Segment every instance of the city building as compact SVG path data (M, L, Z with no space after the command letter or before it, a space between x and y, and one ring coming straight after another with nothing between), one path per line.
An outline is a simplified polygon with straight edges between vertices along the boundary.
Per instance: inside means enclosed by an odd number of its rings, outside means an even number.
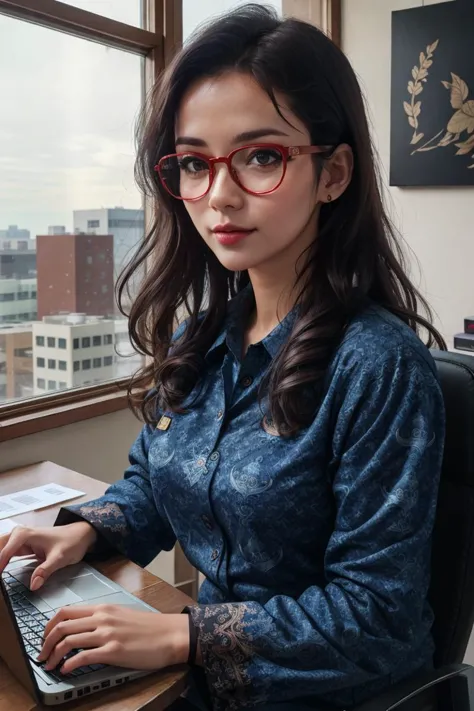
M0 402L33 396L33 359L32 336L32 323L27 323L20 325L0 326Z
M62 235L38 235L37 240L38 318L63 313L83 313L91 315L111 316L114 312L113 236L105 234L90 235L80 234L64 234Z
M21 323L37 319L37 282L36 277L16 278L4 278L0 276L0 325L7 323Z
M114 361L115 351L115 327L114 320L97 316L89 316L84 313L70 313L44 317L42 321L33 324L33 378L35 394L44 394L45 392L77 387L110 380L115 377Z
M58 235L67 234L66 226L62 225L51 225L53 226L48 226L48 235Z
M36 276L36 243L32 240L18 240L17 244L12 244L11 240L0 244L0 278L27 278Z
M73 229L74 233L97 234L103 234L107 233L113 235L114 241L114 273L115 279L130 260L138 244L142 241L144 234L144 211L140 209L128 209L120 207L99 209L73 210Z
M6 230L0 230L0 240L4 239L11 240L30 240L30 231L26 229L21 229L16 225L10 225Z

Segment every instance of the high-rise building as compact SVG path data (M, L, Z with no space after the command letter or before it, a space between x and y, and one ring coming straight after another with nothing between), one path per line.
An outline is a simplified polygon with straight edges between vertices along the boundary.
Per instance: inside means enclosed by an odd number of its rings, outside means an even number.
M6 230L0 230L0 239L25 240L30 240L30 231L26 229L21 229L16 225L10 225Z
M4 278L0 277L0 325L7 323L21 323L37 319L37 281L35 277L25 278Z
M10 241L2 245L0 239L0 278L30 278L36 276L36 257L35 244L34 240L26 241L19 240L16 245L12 245Z
M140 209L128 209L120 207L97 209L77 210L73 211L73 228L75 233L96 234L103 234L107 233L113 235L114 241L114 273L115 279L130 260L139 243L144 237L144 211Z
M90 235L80 234L64 234L62 235L38 235L37 240L38 318L63 313L76 312L99 316L110 316L114 311L113 236L105 234Z
M42 321L33 324L33 378L35 394L87 385L115 378L114 362L115 348L115 327L114 320L95 316L88 316L83 313L72 313L53 316L45 316Z
M27 323L23 325L5 325L0 327L0 402L27 397L33 395L33 360L32 337L32 325Z
M52 226L48 226L48 235L60 235L65 234L67 233L66 228L64 225L50 225Z

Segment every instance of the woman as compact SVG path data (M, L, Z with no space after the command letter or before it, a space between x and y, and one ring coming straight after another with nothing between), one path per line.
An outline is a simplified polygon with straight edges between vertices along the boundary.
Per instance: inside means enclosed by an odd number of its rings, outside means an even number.
M155 223L120 285L120 297L147 260L149 269L130 313L130 333L138 349L152 358L134 382L134 405L146 422L131 450L126 476L97 501L65 507L57 520L62 529L16 529L3 544L0 567L14 554L33 551L43 558L30 583L37 590L54 569L79 560L89 551L116 549L143 566L179 541L189 561L205 575L198 603L187 608L188 615L156 615L113 608L80 607L63 610L47 626L43 657L54 668L73 647L85 650L62 664L65 673L89 663L107 663L153 669L188 661L204 676L209 699L195 702L202 708L347 708L433 663L432 613L427 601L431 542L444 440L443 401L431 355L416 333L426 330L429 346L445 344L430 322L430 311L405 274L400 247L382 206L362 97L354 72L340 50L315 27L293 19L281 20L270 9L247 4L202 29L177 56L151 96L139 136L138 177L156 204ZM185 305L189 315L172 337L172 327ZM416 312L420 303L428 310L428 320Z

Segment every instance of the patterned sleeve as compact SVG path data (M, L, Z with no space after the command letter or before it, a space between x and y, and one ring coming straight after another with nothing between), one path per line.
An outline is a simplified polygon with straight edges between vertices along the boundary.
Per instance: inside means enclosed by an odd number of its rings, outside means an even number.
M86 503L67 506L60 510L55 525L62 525L79 520L86 520L97 530L99 537L94 553L102 554L116 550L141 566L145 566L162 550L171 550L176 539L165 513L160 507L153 494L149 476L148 461L148 450L153 431L149 425L145 425L131 448L129 455L129 466L125 472L123 479L110 486L102 497Z
M336 509L334 530L327 547L325 559L326 587L311 586L296 599L278 594L263 605L253 601L190 607L190 613L198 630L204 669L217 711L285 700L301 694L342 706L355 704L428 663L432 613L426 603L430 572L430 553L444 441L444 402L434 367L411 349L401 347L365 363L349 385L335 416L330 471Z

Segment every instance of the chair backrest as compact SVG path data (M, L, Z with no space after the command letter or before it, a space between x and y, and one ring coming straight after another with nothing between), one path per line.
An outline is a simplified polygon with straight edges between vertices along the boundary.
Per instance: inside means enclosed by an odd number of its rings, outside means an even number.
M432 350L437 367L446 406L446 437L441 482L433 542L432 573L430 600L434 610L435 618L433 633L436 646L435 667L450 663L460 663L464 657L474 620L474 356Z

